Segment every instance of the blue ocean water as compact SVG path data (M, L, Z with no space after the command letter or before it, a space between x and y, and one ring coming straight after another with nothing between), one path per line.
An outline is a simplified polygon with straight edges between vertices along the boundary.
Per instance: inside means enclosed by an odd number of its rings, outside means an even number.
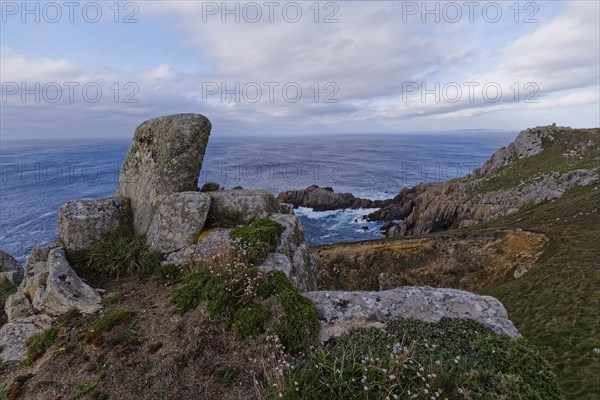
M374 199L392 198L404 186L413 186L419 183L446 180L467 174L480 165L498 148L509 143L515 137L514 133L472 133L466 134L331 135L296 137L223 137L213 134L207 148L199 184L214 180L226 187L263 188L275 194L285 190L304 188L312 184L332 187L338 192L351 192L356 196ZM0 148L0 248L12 254L22 262L32 247L48 243L57 235L56 222L59 205L73 199L104 197L113 193L118 181L119 169L128 151L130 139L3 141ZM301 218L309 244L320 244L380 237L378 223L357 222L356 218L366 214L371 210L346 210L323 212L301 209L296 212Z

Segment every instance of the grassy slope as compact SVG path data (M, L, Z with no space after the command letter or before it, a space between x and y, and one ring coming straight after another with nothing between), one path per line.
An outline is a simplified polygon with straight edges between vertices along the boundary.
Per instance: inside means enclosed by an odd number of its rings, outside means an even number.
M598 331L600 298L600 259L598 254L600 246L600 191L591 187L576 187L566 193L560 199L534 207L526 207L513 215L473 227L477 229L488 227L516 227L545 233L552 239L548 249L537 265L521 278L483 291L500 299L508 310L510 316L524 336L537 345L543 355L554 367L563 394L569 399L597 399L600 392L600 355L593 352L593 348L600 348L600 336Z
M600 355L593 352L593 348L600 348L598 325L600 298L600 259L598 255L600 246L600 191L590 187L577 187L565 193L560 199L537 206L525 206L516 214L470 228L515 227L546 233L552 240L545 254L531 270L521 278L483 291L500 299L506 307L512 319L523 334L535 344L554 367L564 395L570 399L596 399L600 390ZM577 169L588 169L600 165L600 152L598 148L600 129L566 130L552 141L543 140L544 151L532 157L516 160L510 165L499 170L479 187L480 192L509 189L531 181L537 176L551 172L565 172ZM565 152L573 149L579 150L579 155L570 158L562 157ZM588 148L581 152L582 144L591 144Z
M534 156L518 160L494 173L492 177L486 178L478 188L479 192L486 192L509 189L519 185L523 182L531 183L534 177L551 172L563 173L578 169L590 169L600 164L600 155L598 150L600 133L600 128L590 129L564 130L561 134L555 135L553 142L547 139L543 140L544 151ZM591 141L596 147L588 147L577 156L573 157L562 157L565 152L572 149L581 149L581 144L587 144ZM474 176L475 179L482 176Z
M571 399L596 399L600 391L600 355L592 350L600 347L599 325L600 287L600 191L597 186L577 187L567 192L559 199L536 206L525 206L516 214L473 227L477 229L489 227L516 227L545 233L552 239L548 249L537 265L521 278L484 291L498 297L505 305L512 319L523 334L537 345L542 353L554 366L564 396ZM543 140L544 151L535 156L514 161L512 165L503 168L486 181L480 190L485 191L516 187L538 175L556 171L561 173L576 169L591 168L600 165L600 128L581 130L568 130L556 136L554 141ZM580 151L576 157L566 158L562 155L573 148ZM583 152L581 144L588 144Z

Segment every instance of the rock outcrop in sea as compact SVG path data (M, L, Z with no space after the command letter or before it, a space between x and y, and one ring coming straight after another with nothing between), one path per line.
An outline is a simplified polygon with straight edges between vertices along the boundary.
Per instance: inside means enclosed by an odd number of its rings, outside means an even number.
M339 209L379 208L385 206L390 203L390 200L374 200L364 199L356 197L350 193L337 193L330 187L320 187L317 185L312 185L304 189L287 191L279 193L277 198L280 202L292 204L294 208L301 207L311 208L316 211L325 211Z
M327 294L316 291L316 264L306 242L300 221L294 214L291 206L281 201L305 201L305 195L318 207L332 207L347 203L351 207L373 207L376 203L343 194L336 195L328 188L315 187L301 194L280 195L279 200L264 190L200 190L197 184L212 125L205 116L194 114L179 114L148 120L137 128L114 196L97 200L75 200L61 206L58 221L59 240L50 246L34 248L27 258L23 279L16 292L4 304L8 322L0 328L0 361L19 361L24 359L26 342L52 325L56 317L73 309L89 314L100 311L103 291L91 287L78 276L69 263L67 255L128 227L140 235L145 235L148 246L162 257L163 264L202 263L232 249L235 244L230 235L232 229L245 225L258 218L268 218L278 223L282 230L279 240L258 268L266 272L276 270L283 272L297 288L313 301L322 314L321 337L330 337L332 332L342 332L350 326L382 326L394 315L426 321L436 321L442 318L473 319L489 326L496 332L516 337L518 333L497 300L467 292L428 288L397 288L376 294L349 292ZM11 258L2 254L2 272L15 285L19 280Z

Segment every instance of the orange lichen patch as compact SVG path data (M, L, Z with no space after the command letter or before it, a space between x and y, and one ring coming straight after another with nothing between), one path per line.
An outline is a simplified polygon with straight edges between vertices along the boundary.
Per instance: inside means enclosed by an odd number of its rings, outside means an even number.
M198 237L196 243L199 243L212 232L215 230L213 229L209 229L202 231Z

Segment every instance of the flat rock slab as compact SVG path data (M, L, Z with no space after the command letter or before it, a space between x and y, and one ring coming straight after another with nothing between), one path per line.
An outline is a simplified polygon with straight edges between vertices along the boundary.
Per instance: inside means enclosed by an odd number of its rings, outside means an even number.
M195 243L204 226L210 206L211 200L210 196L204 193L196 192L182 192L170 195L163 200L154 216L147 235L147 243L151 249L163 253L172 253Z
M122 167L116 194L129 198L132 206L134 227L138 234L146 234L151 224L154 213L164 198L173 193L198 190L197 185L201 167L212 125L207 118L198 114L178 114L150 119L136 128L129 152Z
M0 329L0 362L20 362L25 359L27 351L27 344L30 339L48 329L52 327L52 318L45 315L37 315L24 318L20 318L3 325Z
M124 224L128 222L130 210L129 199L117 196L96 200L79 200L71 201L61 206L59 210L58 223L58 230L61 238L68 250L79 250L84 249L90 245L93 241L101 239L105 235L114 233Z
M320 335L320 340L324 341L340 336L352 328L382 327L391 320L400 318L413 319L434 323L439 321L443 318L458 319L471 319L479 322L498 334L505 334L513 338L520 337L519 333L510 320L504 307L497 299L489 296L482 296L469 292L452 289L442 289L427 287L401 287L391 290L376 292L354 291L350 292L324 291L309 292L305 294L313 301L320 315L321 328Z

